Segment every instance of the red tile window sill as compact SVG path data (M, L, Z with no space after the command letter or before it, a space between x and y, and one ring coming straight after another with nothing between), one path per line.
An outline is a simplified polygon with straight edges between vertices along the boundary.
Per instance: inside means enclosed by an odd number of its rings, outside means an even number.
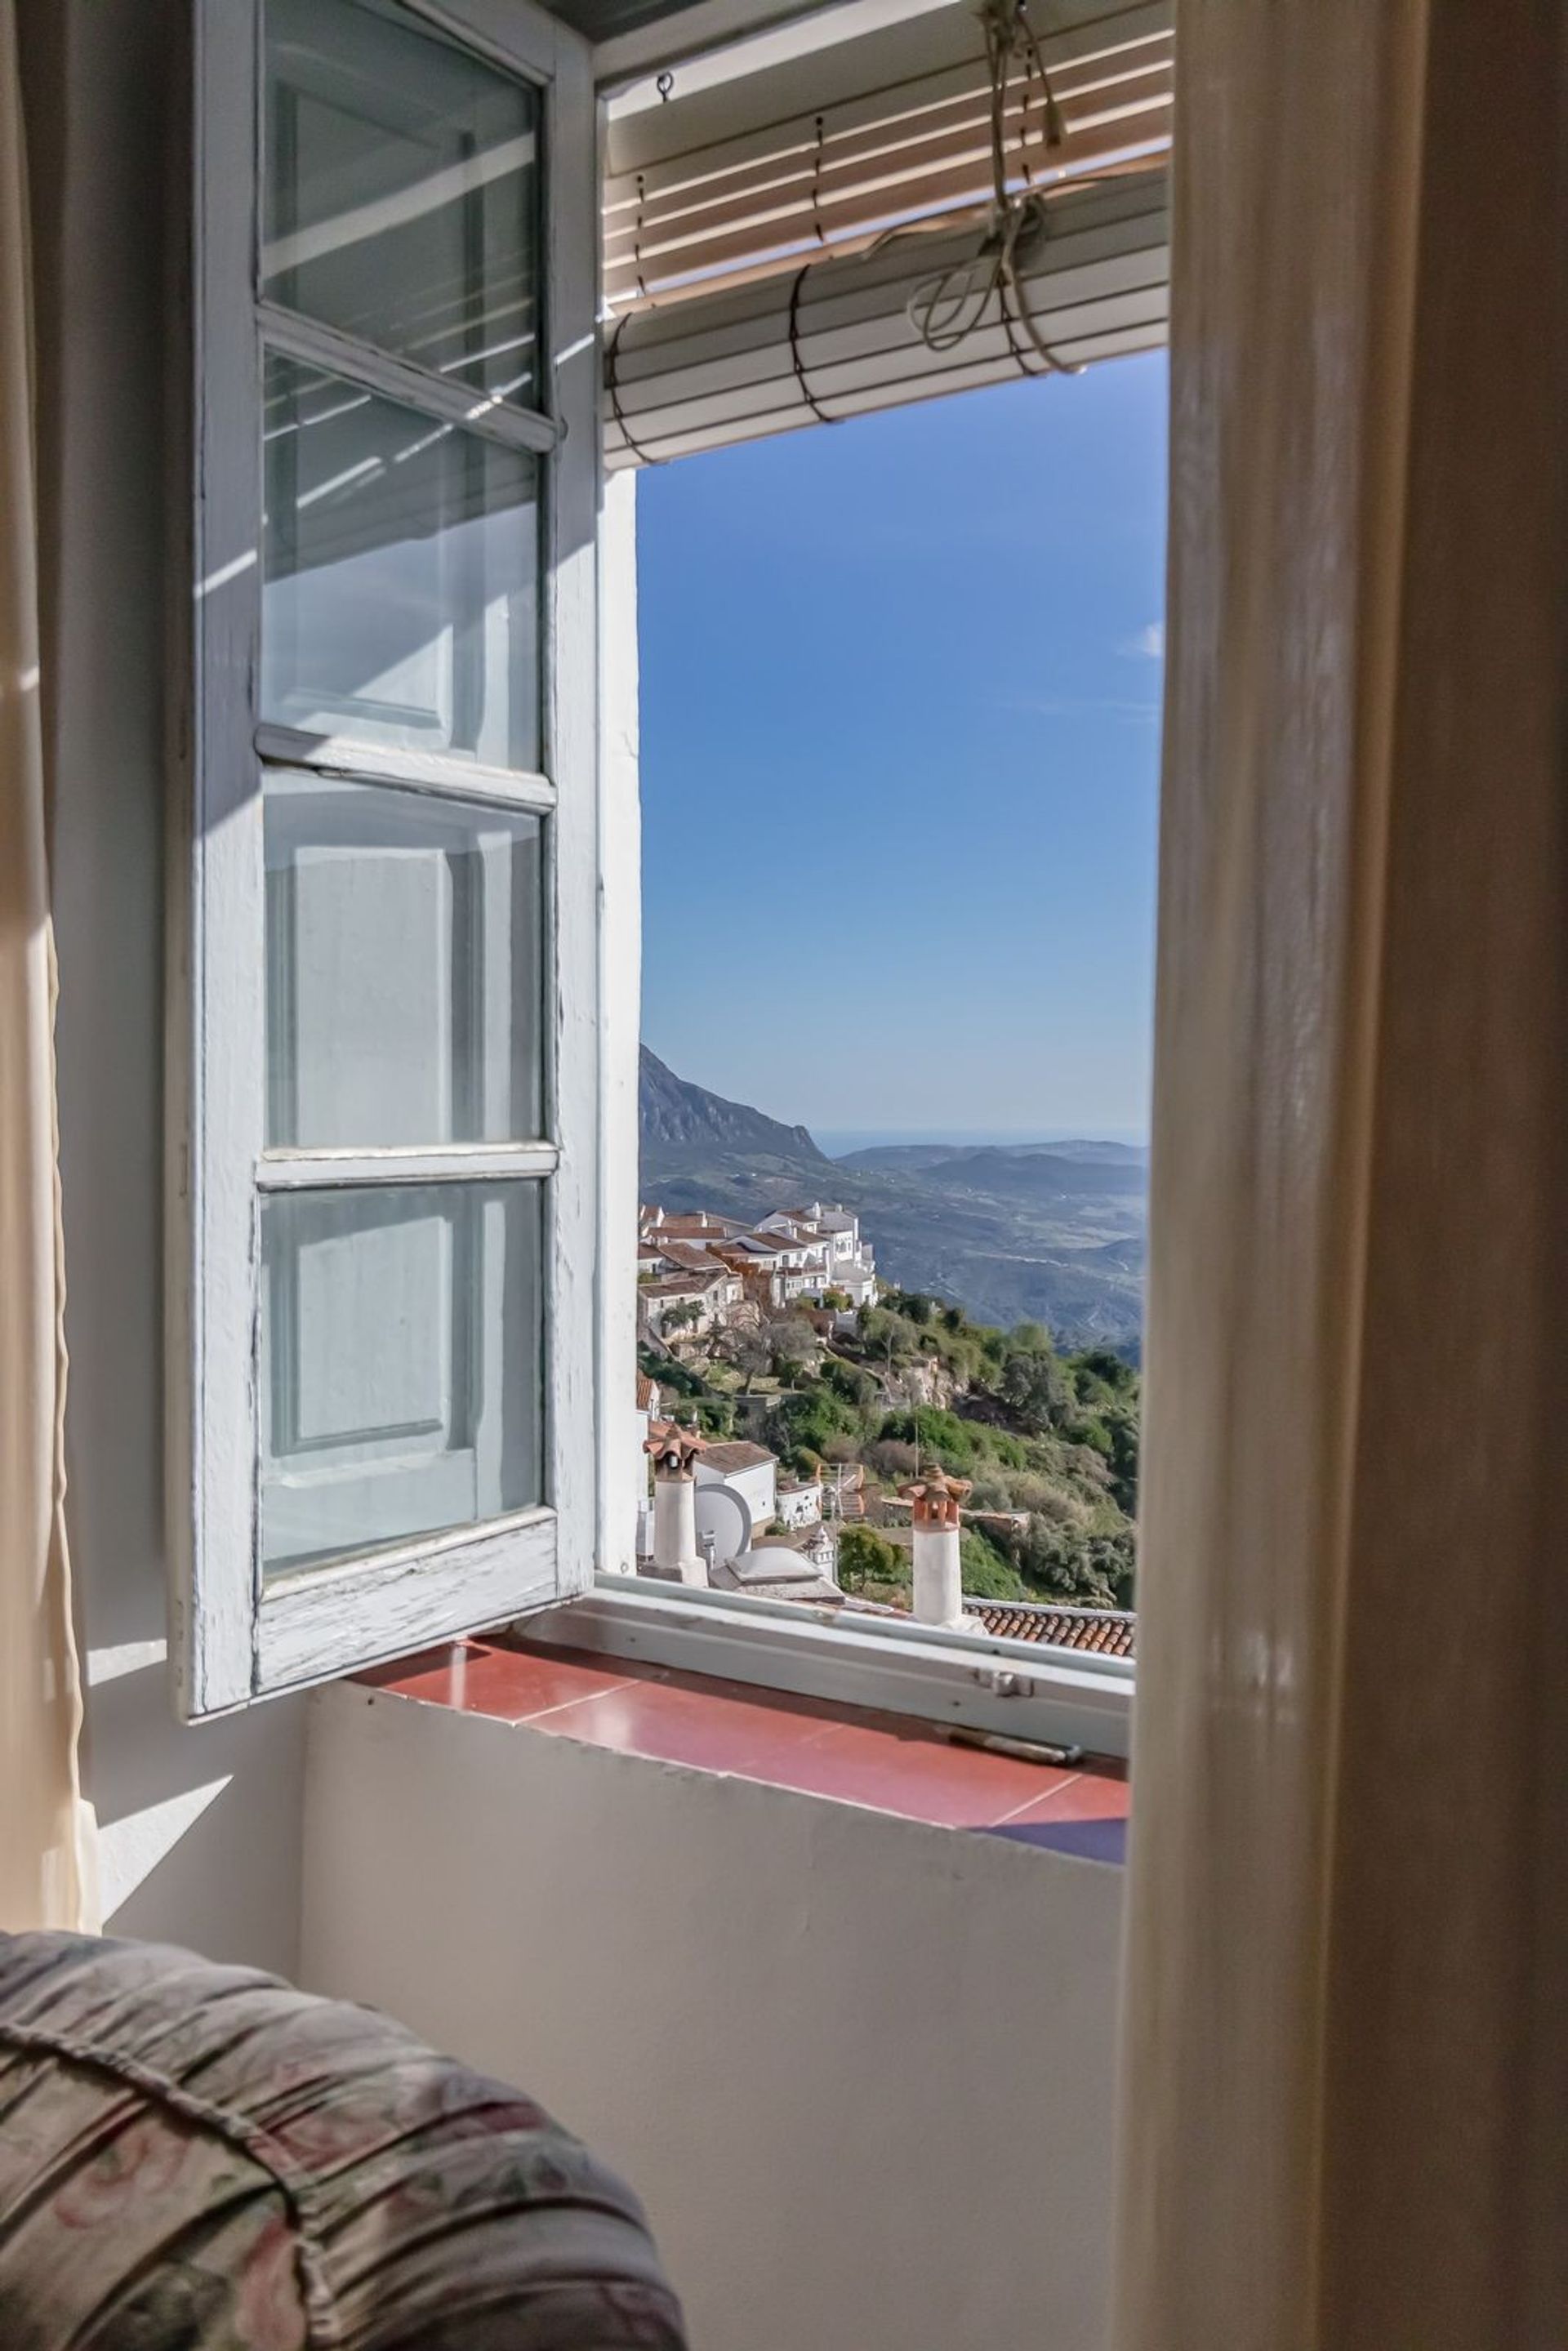
M936 1730L914 1720L644 1664L549 1647L464 1641L358 1676L360 1683L417 1702L437 1705L622 1752L817 1795L933 1824L973 1829L1021 1828L1048 1832L1055 1823L1125 1821L1130 1793L1124 1764L1093 1757L1079 1769L1040 1765L949 1743Z

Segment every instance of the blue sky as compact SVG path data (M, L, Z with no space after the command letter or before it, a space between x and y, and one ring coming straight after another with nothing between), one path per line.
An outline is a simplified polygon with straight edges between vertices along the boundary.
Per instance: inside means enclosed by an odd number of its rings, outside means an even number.
M817 1131L1142 1134L1147 1123L1163 598L1166 366L1160 352L1066 377L1009 385L650 469L638 486L644 904L643 1036L681 1075Z

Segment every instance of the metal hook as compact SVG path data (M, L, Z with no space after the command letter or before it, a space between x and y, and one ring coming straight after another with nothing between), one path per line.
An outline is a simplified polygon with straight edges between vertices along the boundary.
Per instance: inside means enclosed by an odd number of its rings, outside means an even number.
M673 71L666 68L658 74L655 86L662 101L668 101L674 87L674 77Z

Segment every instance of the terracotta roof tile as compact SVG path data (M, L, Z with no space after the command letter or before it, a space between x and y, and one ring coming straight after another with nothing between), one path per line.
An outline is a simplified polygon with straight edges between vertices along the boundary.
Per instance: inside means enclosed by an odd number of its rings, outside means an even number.
M1008 1603L977 1599L965 1594L964 1609L994 1635L1131 1659L1134 1654L1135 1616L1132 1612L1061 1607L1037 1603Z

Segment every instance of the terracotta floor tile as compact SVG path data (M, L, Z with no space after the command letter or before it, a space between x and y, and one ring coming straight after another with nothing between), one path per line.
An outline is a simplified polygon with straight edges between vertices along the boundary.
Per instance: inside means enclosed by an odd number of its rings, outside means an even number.
M1131 1791L1126 1778L1113 1778L1103 1771L1083 1770L1065 1775L1063 1783L1041 1794L1020 1811L1008 1816L1007 1825L1013 1826L1040 1823L1124 1819L1129 1816Z
M672 1684L626 1683L536 1720L536 1729L628 1752L708 1770L767 1778L773 1761L821 1737L825 1724L819 1711L763 1702L771 1693L734 1694L737 1685L700 1690Z
M475 1643L465 1643L373 1671L358 1678L397 1695L510 1722L521 1722L619 1687L614 1662L589 1665L571 1659L514 1651Z
M946 1826L984 1828L1009 1816L1063 1777L1060 1771L954 1747L932 1737L840 1724L782 1761L773 1776L779 1784Z

